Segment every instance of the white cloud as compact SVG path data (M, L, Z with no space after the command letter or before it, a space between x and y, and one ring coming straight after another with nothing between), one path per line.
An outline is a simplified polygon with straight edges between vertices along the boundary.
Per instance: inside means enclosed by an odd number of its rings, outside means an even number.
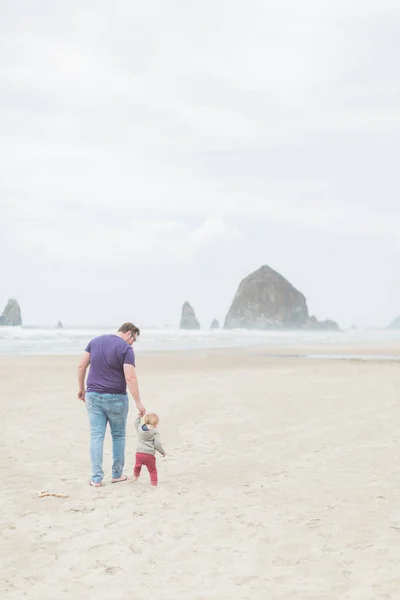
M1 248L29 278L29 263L45 272L54 259L65 265L101 265L113 282L120 265L133 261L132 269L151 268L154 280L169 271L182 279L174 285L178 303L188 287L206 305L204 290L208 276L221 297L247 272L265 262L284 270L284 276L298 277L305 289L329 254L330 270L339 264L347 285L353 275L347 260L349 253L360 266L369 243L377 265L399 258L397 235L400 223L396 158L399 123L400 82L396 60L400 49L397 32L400 19L400 4L395 0L282 2L205 0L201 3L116 1L112 7L103 0L44 3L40 12L17 0L4 7L0 27L0 168ZM378 269L379 289L389 289L394 303L381 309L386 316L398 305L392 265ZM317 308L332 305L328 279L312 289ZM19 289L14 267L9 269L2 286ZM363 279L358 289L368 288L368 271L358 267ZM380 305L381 297L375 289L370 306ZM354 291L354 307L364 301ZM300 260L302 247L308 260Z
M237 228L229 226L219 218L213 217L197 225L190 226L186 223L168 220L155 220L143 221L135 219L117 219L90 224L86 216L84 219L70 218L55 220L28 220L22 223L16 234L15 243L29 248L31 253L37 252L63 264L84 262L89 266L97 263L103 267L112 265L117 262L121 264L131 263L133 257L140 257L141 265L164 264L170 262L178 264L187 264L194 258L199 257L205 253L208 257L219 244L226 250L241 237Z
M210 218L193 231L190 236L190 241L195 245L207 245L210 241L214 241L230 239L235 239L240 236L237 228L230 227L218 217L210 217Z

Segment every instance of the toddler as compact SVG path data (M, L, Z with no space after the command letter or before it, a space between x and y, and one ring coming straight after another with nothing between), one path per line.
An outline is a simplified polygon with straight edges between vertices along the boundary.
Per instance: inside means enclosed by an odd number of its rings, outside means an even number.
M135 426L137 430L137 442L136 461L133 474L135 482L139 477L142 466L146 466L149 472L150 476L151 485L157 486L158 482L158 478L155 455L157 450L164 458L166 454L161 442L159 434L156 430L159 422L159 417L154 413L149 413L144 416L142 425L141 423L141 417L139 414L135 422Z

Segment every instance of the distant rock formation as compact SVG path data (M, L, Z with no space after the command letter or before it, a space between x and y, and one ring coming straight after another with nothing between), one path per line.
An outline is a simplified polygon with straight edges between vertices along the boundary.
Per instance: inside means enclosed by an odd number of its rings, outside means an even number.
M9 299L7 304L0 318L0 325L7 326L18 326L22 325L21 311L20 307L18 303L15 299Z
M311 329L327 331L339 331L340 329L338 325L335 321L327 319L323 321L318 321L315 316L311 316L305 326L307 329Z
M180 329L189 329L193 330L196 329L200 329L200 325L196 317L194 310L188 301L183 304L180 325Z
M305 297L297 290L283 277L268 266L263 266L242 280L226 317L224 325L225 329L239 328L252 329L264 329L288 327L299 328L308 322L308 311Z
M395 319L394 319L388 327L390 329L400 329L400 317L399 317Z
M339 329L338 325L332 321L318 322L315 317L309 317L305 296L300 292L281 275L269 267L264 265L241 281L225 320L224 329L242 328L247 329L279 329L283 328L298 329L308 328L313 329Z
M57 326L57 328L61 329L62 327L63 329L63 325L62 321L58 321Z
M219 324L218 320L214 318L211 323L210 325L210 329L219 329Z

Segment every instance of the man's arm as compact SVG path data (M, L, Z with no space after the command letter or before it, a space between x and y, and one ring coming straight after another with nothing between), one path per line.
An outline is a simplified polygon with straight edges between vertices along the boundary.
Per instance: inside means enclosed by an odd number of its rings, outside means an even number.
M139 387L135 368L133 365L125 363L123 366L126 382L129 390L132 395L139 412L142 417L145 414L146 410L142 404L140 398Z
M78 366L77 374L78 380L78 396L79 400L85 402L85 377L87 369L90 363L90 352L85 351L83 356Z

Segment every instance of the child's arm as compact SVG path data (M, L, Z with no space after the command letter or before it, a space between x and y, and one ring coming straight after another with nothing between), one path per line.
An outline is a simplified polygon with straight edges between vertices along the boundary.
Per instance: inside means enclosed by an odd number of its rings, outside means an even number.
M141 417L142 416L138 415L135 421L135 426L136 430L138 430L141 422Z
M154 440L155 449L163 456L167 455L166 454L166 453L161 442L161 441L159 433L156 433Z

